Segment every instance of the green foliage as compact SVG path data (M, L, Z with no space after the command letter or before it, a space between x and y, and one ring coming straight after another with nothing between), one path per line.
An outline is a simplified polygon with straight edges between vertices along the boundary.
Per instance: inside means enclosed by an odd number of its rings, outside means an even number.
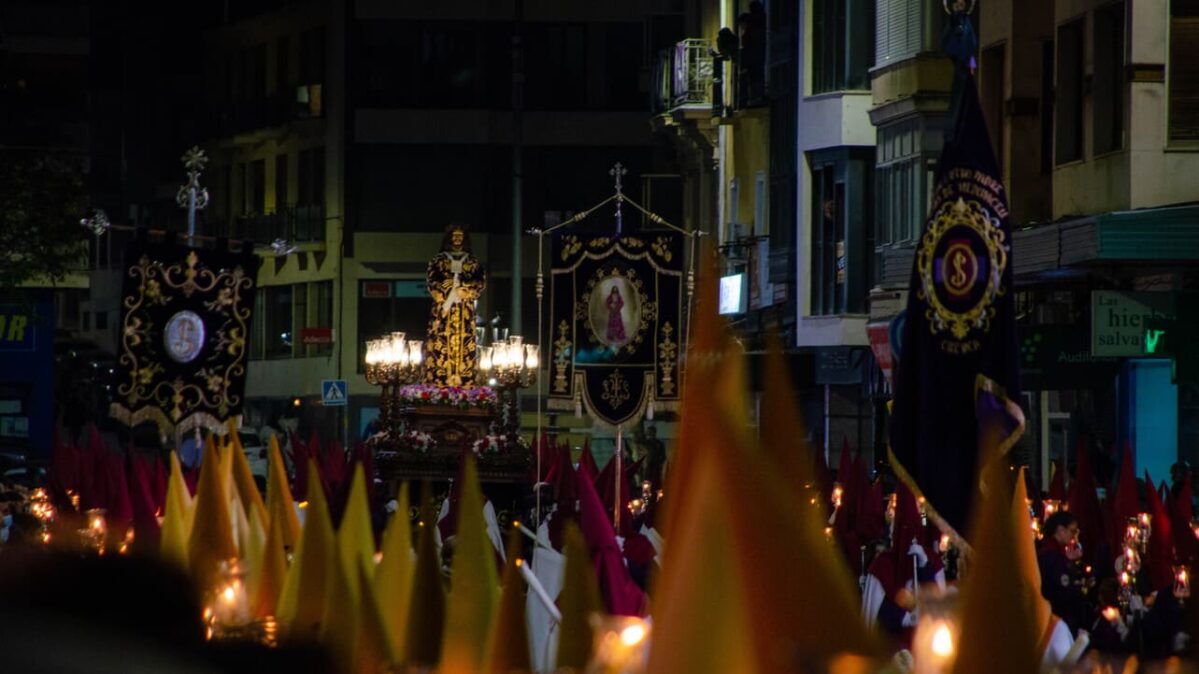
M87 201L82 172L76 161L42 153L5 152L0 158L0 288L14 288L30 281L54 283L61 280L68 272L85 268L89 233L80 226L80 219L84 217Z

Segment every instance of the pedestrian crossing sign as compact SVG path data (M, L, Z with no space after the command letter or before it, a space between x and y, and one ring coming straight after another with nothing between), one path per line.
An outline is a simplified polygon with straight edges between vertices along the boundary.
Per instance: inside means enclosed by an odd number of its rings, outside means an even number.
M347 389L345 380L338 379L336 380L322 380L322 394L321 398L323 406L345 406L347 403Z

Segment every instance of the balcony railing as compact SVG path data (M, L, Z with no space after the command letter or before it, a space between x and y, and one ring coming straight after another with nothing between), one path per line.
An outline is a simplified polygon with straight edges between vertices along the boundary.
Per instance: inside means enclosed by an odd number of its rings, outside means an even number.
M264 242L282 239L292 242L320 242L325 240L325 219L323 206L311 206L287 208L280 212L261 214L250 214L235 217L229 232L229 237Z
M662 50L655 64L654 75L655 89L652 104L653 112L662 112L681 107L701 107L713 105L715 69L710 40L693 38L680 41L674 48Z

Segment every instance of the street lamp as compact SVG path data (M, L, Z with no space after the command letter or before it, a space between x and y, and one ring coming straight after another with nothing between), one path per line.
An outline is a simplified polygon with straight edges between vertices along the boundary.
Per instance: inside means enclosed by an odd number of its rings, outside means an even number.
M392 432L398 422L398 407L396 399L400 386L417 382L422 373L423 357L423 342L419 340L408 340L404 332L393 332L388 336L368 341L365 359L365 374L368 384L382 386L380 401L380 413L382 428Z

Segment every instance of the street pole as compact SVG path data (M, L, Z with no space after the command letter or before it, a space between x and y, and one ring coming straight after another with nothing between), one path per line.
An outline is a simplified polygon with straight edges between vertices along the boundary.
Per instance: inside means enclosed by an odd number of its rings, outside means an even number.
M511 302L509 326L511 334L522 334L522 256L523 252L522 239L522 202L523 78L524 80L522 31L523 17L523 0L515 0L514 26L512 38L512 237L512 261Z

